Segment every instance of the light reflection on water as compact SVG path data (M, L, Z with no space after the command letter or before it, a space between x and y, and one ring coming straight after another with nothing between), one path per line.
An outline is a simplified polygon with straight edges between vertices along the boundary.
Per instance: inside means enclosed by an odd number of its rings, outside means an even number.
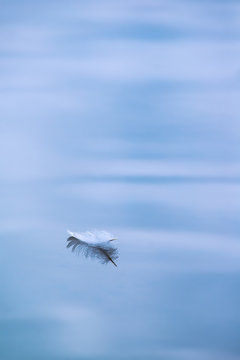
M239 88L237 77L239 67L237 2L161 1L130 0L124 3L106 0L100 4L96 1L25 2L23 6L14 0L4 3L0 16L0 30L2 37L0 48L0 99L1 109L0 154L1 242L0 354L3 359L154 359L237 359L240 352L238 335L240 317L238 309L240 293L238 289L240 265L239 222L239 132ZM65 248L66 230L81 231L94 228L107 230L118 236L120 256L117 269L77 257Z

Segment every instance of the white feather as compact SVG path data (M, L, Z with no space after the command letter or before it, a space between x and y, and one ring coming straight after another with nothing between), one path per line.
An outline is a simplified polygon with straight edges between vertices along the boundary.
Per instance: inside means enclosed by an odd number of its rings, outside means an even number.
M117 266L114 260L118 259L118 253L117 248L113 246L113 240L117 240L113 236L113 235L105 231L101 231L97 230L93 231L88 231L80 233L75 233L68 230L70 237L67 239L68 243L67 248L72 247L72 251L75 251L79 254L81 251L85 257L90 257L99 259L101 263L107 263L110 261L116 266Z

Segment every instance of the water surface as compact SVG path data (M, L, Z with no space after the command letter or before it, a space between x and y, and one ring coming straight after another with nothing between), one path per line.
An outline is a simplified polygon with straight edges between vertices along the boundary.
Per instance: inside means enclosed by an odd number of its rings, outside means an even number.
M240 354L239 274L240 270L239 215L240 206L239 133L239 23L240 5L238 1L160 1L150 0L109 1L10 1L2 2L0 17L0 100L1 112L0 151L1 245L0 350L2 359L97 360L108 359L191 360L238 359ZM120 256L117 268L77 257L65 248L68 229L76 231L104 229L115 234L118 239Z

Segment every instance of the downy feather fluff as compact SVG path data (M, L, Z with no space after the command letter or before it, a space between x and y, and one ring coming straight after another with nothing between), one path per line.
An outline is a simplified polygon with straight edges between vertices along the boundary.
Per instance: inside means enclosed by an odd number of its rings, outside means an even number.
M97 230L93 231L88 231L81 233L76 233L69 231L70 236L67 240L68 244L67 243L67 248L72 247L72 251L78 254L82 253L86 257L96 258L103 264L107 264L105 263L112 262L116 266L115 260L118 258L118 252L117 248L113 245L115 238L109 233L105 231L100 231Z

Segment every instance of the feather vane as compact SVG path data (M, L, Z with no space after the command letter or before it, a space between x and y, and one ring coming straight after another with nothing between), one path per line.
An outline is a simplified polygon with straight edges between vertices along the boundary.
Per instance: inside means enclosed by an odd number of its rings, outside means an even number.
M67 240L68 244L67 243L67 248L72 247L72 252L76 252L78 255L81 253L87 258L96 258L103 264L111 262L116 266L118 265L114 262L118 259L118 252L117 248L113 245L113 241L118 239L115 238L109 233L105 231L89 231L81 233L75 233L68 231L70 235Z

